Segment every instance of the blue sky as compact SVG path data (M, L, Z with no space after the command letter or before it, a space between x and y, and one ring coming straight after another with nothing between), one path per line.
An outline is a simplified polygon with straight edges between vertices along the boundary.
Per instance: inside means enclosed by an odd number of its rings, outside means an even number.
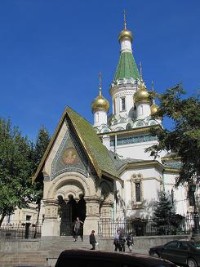
M91 103L98 93L98 73L102 72L102 79L103 95L110 101L109 88L113 78L119 58L120 47L118 41L118 36L123 27L123 10L126 9L127 27L134 34L133 47L134 58L137 64L142 64L143 78L146 84L150 89L153 80L155 91L162 92L181 81L188 95L197 95L200 90L200 0L129 0L125 1L115 0L7 0L0 0L0 88L1 92L0 103L0 117L6 119L10 118L13 125L18 126L23 135L27 135L30 139L34 140L40 128L44 125L52 135L66 106L70 106L90 122L93 123L93 116L91 112Z

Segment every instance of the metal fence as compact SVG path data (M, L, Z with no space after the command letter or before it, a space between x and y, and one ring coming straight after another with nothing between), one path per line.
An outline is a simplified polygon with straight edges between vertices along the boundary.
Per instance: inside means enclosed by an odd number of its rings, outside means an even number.
M123 230L125 234L131 233L135 236L146 236L163 235L167 235L190 234L194 229L194 217L187 217L176 227L169 225L165 225L161 227L157 228L152 220L145 220L139 219L120 221L114 221L108 218L102 219L98 222L98 235L105 237L113 237L118 229ZM36 239L41 237L41 229L42 223L38 224L24 223L22 224L12 224L2 225L0 228L0 239Z
M36 225L28 223L23 223L25 224L14 224L2 225L0 228L0 238L3 239L29 239L40 238L41 236L41 225Z
M154 220L141 220L141 219L121 221L113 221L109 219L101 219L98 223L98 234L102 236L103 237L110 237L115 235L117 230L121 230L126 234L131 233L135 236L145 236L166 235L173 235L190 234L193 230L194 227L193 218L186 218L176 227L172 225L165 225L158 227L156 227L153 221Z

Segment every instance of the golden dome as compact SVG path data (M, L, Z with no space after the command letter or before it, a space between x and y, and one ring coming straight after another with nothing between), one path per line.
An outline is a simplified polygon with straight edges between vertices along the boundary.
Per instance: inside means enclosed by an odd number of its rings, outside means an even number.
M145 86L144 83L141 83L139 86L139 87L138 91L134 94L134 98L135 102L149 103L151 102L150 97L150 95Z
M121 31L119 35L119 41L123 40L127 40L126 39L131 41L132 42L133 41L133 37L132 32L126 29L125 29Z
M108 112L109 108L109 102L100 94L99 94L92 103L92 111L93 113L97 111L104 111Z
M159 109L159 108L156 104L152 104L151 107L151 115L153 115L157 113Z

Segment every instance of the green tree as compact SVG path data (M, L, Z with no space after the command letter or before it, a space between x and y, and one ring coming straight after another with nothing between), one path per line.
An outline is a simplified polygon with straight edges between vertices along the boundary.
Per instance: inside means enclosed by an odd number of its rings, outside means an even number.
M170 129L152 128L152 133L158 137L159 144L151 147L146 150L151 151L153 156L157 157L160 151L165 150L173 152L176 158L179 158L182 163L179 176L177 180L177 185L186 182L190 183L191 180L195 177L200 177L200 117L199 113L200 107L200 99L197 97L193 97L183 98L185 92L180 84L169 89L164 93L156 96L159 98L160 103L158 112L154 115L164 118L169 118L171 125Z
M18 128L11 125L11 121L9 120L0 119L0 193L0 227L3 220L6 215L11 215L15 211L16 207L22 208L27 206L33 199L32 182L30 178L31 176L31 156L30 143L27 138L22 136Z
M169 197L168 198L164 192L160 192L159 199L159 201L155 202L155 208L153 214L153 219L154 225L160 235L167 234L175 234L179 227L181 222L183 218L181 215L175 214L174 207Z
M35 145L36 146L32 147L33 154L33 173L35 173L45 152L50 141L50 136L48 132L45 127L42 127L39 131L37 136ZM37 205L37 220L36 224L40 223L39 222L39 217L41 205L41 201L43 196L43 183L42 179L33 183L34 191L34 195L35 201ZM35 237L36 235L37 228L35 228Z
M39 131L36 139L36 143L34 149L34 167L33 171L35 172L45 152L50 141L50 137L49 133L45 127L42 127Z
M37 136L35 145L32 148L32 173L33 175L36 171L45 152L50 141L50 136L47 130L43 127L39 130L39 131ZM39 203L41 201L43 192L43 185L42 181L37 181L39 182L35 182L33 185L35 189L35 199L36 203Z

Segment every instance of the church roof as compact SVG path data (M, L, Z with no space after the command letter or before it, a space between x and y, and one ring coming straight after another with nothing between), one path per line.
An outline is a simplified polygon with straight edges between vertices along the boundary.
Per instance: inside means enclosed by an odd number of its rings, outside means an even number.
M112 175L110 176L118 177L118 174L113 164L113 162L109 155L109 151L107 149L102 143L96 133L96 132L89 122L88 122L76 112L69 108L67 108L66 111L66 115L68 115L80 140L84 147L87 152L87 153L97 172L98 176L102 177L102 174Z
M98 176L99 177L106 176L113 179L118 178L118 173L115 167L107 149L101 142L94 129L90 124L90 123L77 113L69 107L67 107L63 114L56 130L43 157L33 178L33 181L37 180L41 174L47 158L55 142L60 129L65 119L68 121L71 128L74 132L79 140L90 160Z
M119 61L115 74L114 81L112 82L116 83L118 79L119 80L128 79L132 78L135 80L140 78L139 72L135 61L133 56L131 52L124 52L122 53L121 53Z

